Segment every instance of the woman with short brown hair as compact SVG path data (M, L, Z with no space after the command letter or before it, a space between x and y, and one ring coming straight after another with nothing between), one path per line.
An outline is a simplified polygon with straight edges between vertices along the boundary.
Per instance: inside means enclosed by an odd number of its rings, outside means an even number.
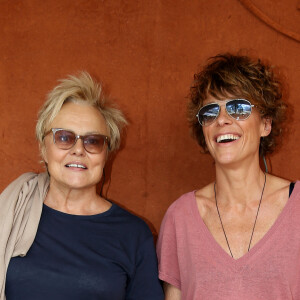
M282 122L285 118L286 105L282 100L282 91L280 82L270 66L256 59L227 53L212 57L203 70L196 75L191 91L191 99L188 110L190 123L195 137L200 145L214 158L216 178L211 184L182 196L170 206L163 220L157 247L159 263L159 278L165 282L166 300L233 299L300 299L300 259L300 182L294 183L267 173L260 168L260 157L273 151L282 128Z

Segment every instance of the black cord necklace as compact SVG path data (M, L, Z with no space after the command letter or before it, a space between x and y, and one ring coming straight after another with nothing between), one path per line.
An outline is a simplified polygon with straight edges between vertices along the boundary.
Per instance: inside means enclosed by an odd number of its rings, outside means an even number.
M255 220L252 231L250 239L248 249L248 253L250 249L253 236L259 212L263 196L266 183L266 173L264 173L265 178L264 179L264 184L262 190L260 199L256 215ZM216 194L216 183L215 181L214 186L215 202L218 214L223 231L227 244L229 250L232 257L233 259L233 256L226 234L222 221L218 206Z

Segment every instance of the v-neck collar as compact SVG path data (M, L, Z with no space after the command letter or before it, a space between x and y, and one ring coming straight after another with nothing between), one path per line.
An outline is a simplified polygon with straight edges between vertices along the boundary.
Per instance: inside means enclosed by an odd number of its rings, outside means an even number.
M202 218L199 211L195 194L196 191L193 191L192 203L191 207L193 216L196 223L196 227L202 235L206 236L206 241L210 243L210 248L217 252L215 257L219 258L221 264L225 267L235 270L242 268L248 264L252 259L262 251L265 244L275 233L282 222L284 220L289 216L296 200L296 196L300 191L300 181L297 181L295 185L294 189L283 209L277 218L274 223L266 233L249 251L241 257L237 259L232 258L219 244L215 239L207 227Z

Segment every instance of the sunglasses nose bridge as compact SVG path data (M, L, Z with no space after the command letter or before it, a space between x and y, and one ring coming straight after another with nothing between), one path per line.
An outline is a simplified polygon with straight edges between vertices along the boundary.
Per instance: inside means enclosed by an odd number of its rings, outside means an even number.
M229 113L227 109L227 103L222 104L224 105L217 104L219 105L219 110L217 118L216 116L216 121L221 125L232 122L232 118Z
M76 145L77 147L75 148L78 148L78 142L77 144L78 140L81 140L80 147L80 148L86 150L85 147L84 140L84 136L79 135L75 135L75 139L73 144L71 148L75 147Z

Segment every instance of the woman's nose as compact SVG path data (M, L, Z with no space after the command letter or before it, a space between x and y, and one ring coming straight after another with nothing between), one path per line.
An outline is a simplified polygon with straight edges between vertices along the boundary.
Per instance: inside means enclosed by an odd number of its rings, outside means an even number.
M220 111L216 121L217 121L218 125L222 126L226 124L232 124L232 119L229 115L226 110L226 107L222 105L221 107L220 105Z
M86 151L84 147L83 140L80 138L78 138L71 150L72 150L72 153L77 155L81 155L85 154Z

